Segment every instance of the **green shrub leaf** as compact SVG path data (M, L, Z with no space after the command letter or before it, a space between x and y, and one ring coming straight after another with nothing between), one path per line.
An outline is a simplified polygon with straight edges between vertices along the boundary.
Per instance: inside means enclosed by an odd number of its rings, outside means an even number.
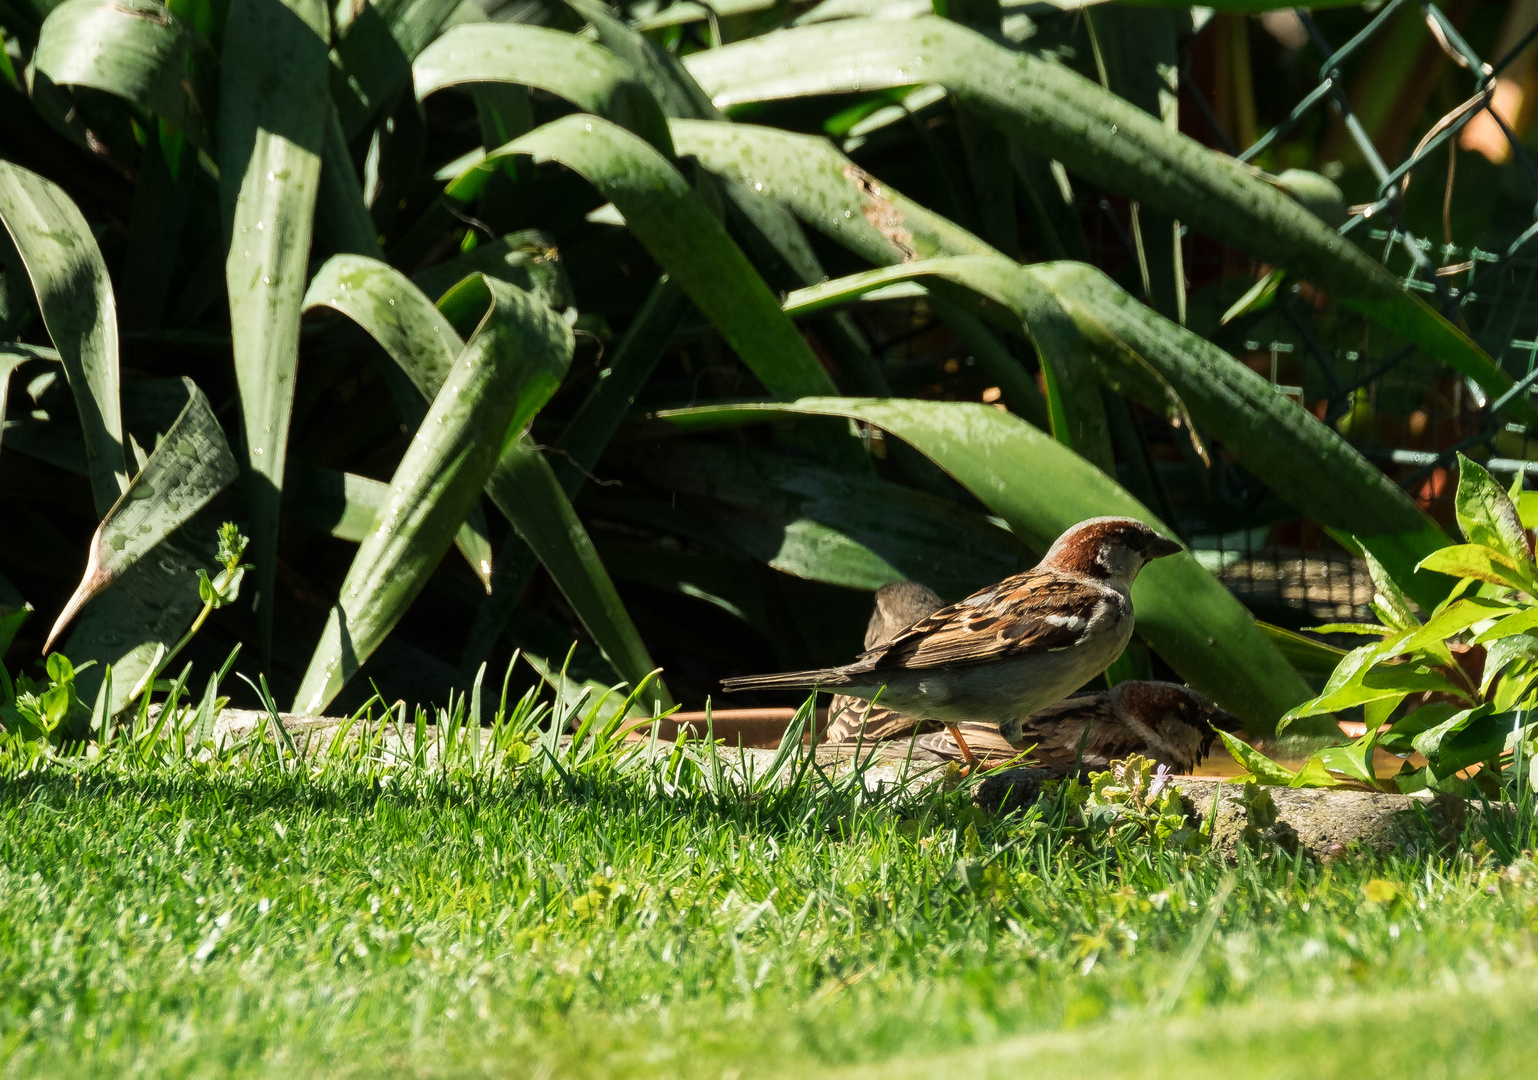
M113 94L168 121L198 146L212 149L204 103L213 101L211 76L217 67L217 58L207 40L156 0L68 0L54 8L43 24L33 59L37 69L58 85L83 86Z
M195 516L220 491L237 477L237 467L221 428L203 392L189 379L183 379L188 403L160 441L126 491L99 524L91 540L84 577L66 603L49 634L43 650L47 653L60 633L85 604L108 587L161 542Z
M1509 496L1483 466L1460 453L1457 457L1459 469L1459 478L1455 499L1455 510L1460 527L1470 544L1485 546L1499 552L1513 568L1520 568L1530 573L1533 560L1527 537L1516 507Z

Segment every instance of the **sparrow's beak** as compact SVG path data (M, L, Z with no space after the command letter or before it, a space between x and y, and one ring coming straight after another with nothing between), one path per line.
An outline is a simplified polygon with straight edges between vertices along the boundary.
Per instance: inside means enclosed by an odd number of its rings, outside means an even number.
M1148 544L1145 556L1146 561L1179 553L1185 549L1179 543L1161 536L1155 536Z

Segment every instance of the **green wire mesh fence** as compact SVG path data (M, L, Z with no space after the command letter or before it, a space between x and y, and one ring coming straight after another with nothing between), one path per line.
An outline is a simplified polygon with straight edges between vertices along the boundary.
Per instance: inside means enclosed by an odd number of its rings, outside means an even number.
M1452 153L1461 132L1480 115L1492 119L1506 142L1518 185L1538 191L1538 162L1495 103L1499 77L1538 39L1538 25L1528 30L1490 63L1479 57L1438 3L1390 0L1350 39L1332 43L1307 9L1293 12L1314 51L1324 57L1316 84L1281 122L1241 152L1189 80L1181 88L1217 146L1245 162L1264 161L1302 127L1324 121L1340 124L1376 184L1370 198L1349 208L1341 232L1355 237L1451 321L1465 329L1517 382L1516 388L1494 401L1420 352L1320 297L1305 285L1282 286L1272 304L1216 328L1211 336L1327 423L1332 423L1441 521L1450 521L1457 450L1484 460L1497 475L1523 473L1538 455L1538 435L1508 421L1507 406L1519 395L1532 395L1538 381L1538 219L1494 220L1478 243L1462 246L1414 233L1404 212L1412 185L1446 186L1442 220L1448 220L1454 200ZM1263 614L1292 622L1360 615L1372 592L1364 567L1319 530L1286 514L1242 478L1228 484L1219 476L1201 513L1177 516L1212 569ZM1404 25L1417 8L1428 39L1455 65L1466 96L1432 123L1402 162L1386 162L1354 108L1348 91L1351 68L1379 38ZM1187 236L1188 266L1202 267L1204 253ZM1213 506L1234 511L1226 522ZM1250 268L1249 283L1266 268Z

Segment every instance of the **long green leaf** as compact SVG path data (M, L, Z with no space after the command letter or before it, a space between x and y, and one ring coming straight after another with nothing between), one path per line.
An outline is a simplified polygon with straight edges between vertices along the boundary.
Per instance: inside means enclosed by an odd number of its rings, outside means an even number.
M188 402L124 493L100 523L91 539L84 578L65 604L44 645L45 654L79 610L125 574L135 564L196 515L208 502L237 476L237 465L207 398L190 379L183 379Z
M84 700L95 700L108 664L112 673L108 715L119 713L142 686L160 659L184 634L203 607L196 572L215 567L219 520L206 509L185 526L161 542L150 557L139 560L78 615L61 651L79 664L95 660L95 664L77 677L77 687Z
M284 495L284 511L327 531L333 537L355 543L360 542L373 530L389 490L389 484L356 474L321 468L294 458L289 463ZM490 590L492 563L491 547L482 521L466 520L457 530L454 543L482 584Z
M1270 11L1285 10L1290 11L1300 6L1281 0L1217 0L1205 6L1219 12L1238 14L1258 14ZM1179 0L1121 0L1129 6L1140 7L1189 9L1189 5L1183 3ZM1322 10L1343 7L1357 6L1354 0L1311 0L1311 2L1301 6L1314 10Z
M56 184L8 162L0 161L0 223L6 228L31 281L45 325L64 366L82 426L92 491L98 515L105 516L128 484L119 401L118 331L114 296L105 263L87 222L74 202Z
M936 282L942 296L946 285L960 286L1004 308L1008 316L1004 323L1036 345L1049 388L1048 405L1050 426L1054 437L1113 476L1115 471L1107 421L1087 342L1056 296L1019 264L997 253L899 263L895 266L822 283L791 293L785 300L785 310L796 315L839 304L896 281L926 279ZM1025 370L1010 359L1016 378L1026 378Z
M391 27L374 3L361 3L334 6L335 23L329 77L331 96L337 107L339 125L349 141L363 131L379 112L411 80L411 59L402 48ZM449 5L441 4L446 16Z
M279 510L298 359L299 325L330 97L327 91L327 12L319 0L232 0L227 26L221 71L219 141L221 195L229 239L226 272L234 360L250 472L251 554L256 567L254 606L258 616L261 653L265 659L271 640Z
M574 115L549 123L488 155L487 163L505 155L526 154L538 162L556 161L579 173L620 209L628 227L773 395L836 394L836 387L756 271L676 169L649 144L619 126L595 116Z
M720 119L721 115L703 91L674 56L622 21L600 0L566 0L566 5L589 22L595 35L604 46L629 65L670 117L689 117L703 119Z
M451 28L422 52L413 65L414 84L419 100L445 87L493 82L508 82L536 88L566 98L585 112L601 115L640 136L669 158L673 153L667 122L656 100L635 75L630 66L603 47L566 33L541 27L515 24L466 24Z
M957 598L1028 567L1036 560L1020 538L954 503L902 486L779 455L735 451L707 444L678 443L660 447L633 463L640 475L671 493L679 509L692 506L719 542L722 538L749 556L794 576L851 588L874 589L893 580L920 580L944 596Z
M1428 552L1445 540L1402 491L1333 432L1216 346L1170 323L1137 302L1094 268L1074 262L1022 267L998 256L960 256L916 261L823 283L787 296L786 311L798 314L842 303L894 281L938 279L966 287L1018 313L1023 324L1030 326L1025 298L1031 291L1049 292L1097 342L1097 357L1131 354L1123 370L1110 372L1111 381L1158 410L1168 405L1163 388L1169 384L1201 426L1224 441L1252 471L1265 478L1283 496L1325 524L1365 536L1395 531L1417 534L1427 528ZM1333 482L1324 486L1314 482L1315 469L1328 469Z
M57 351L47 350L51 355L44 357L38 356L41 351L36 347L13 342L0 342L0 432L3 432L9 393L9 378L17 368L28 361L45 358L57 361Z
M1012 273L1047 293L1067 312L1088 342L1105 382L1161 411L1169 411L1171 388L1201 430L1218 435L1241 463L1299 508L1341 532L1359 532L1370 549L1416 590L1417 601L1433 607L1447 589L1429 574L1414 575L1416 562L1447 542L1440 530L1394 485L1337 434L1213 344L1149 311L1093 267L1067 262L1020 267ZM828 283L794 294L801 309L839 302L886 282L938 276L998 301L1009 261L960 227L873 180L824 140L749 125L674 121L675 139L681 153L696 155L710 169L756 187L784 204L809 224L860 255L890 268ZM1329 486L1313 481L1319 474L1333 477ZM1356 521L1360 529L1333 524Z
M1347 239L1244 166L1168 129L1157 119L1063 66L999 44L972 30L939 18L910 21L852 20L791 29L691 55L687 67L719 107L784 98L937 82L1005 134L1015 136L1103 188L1123 194L1303 277L1454 367L1496 397L1513 383L1477 345ZM1511 403L1514 413L1538 423L1538 410L1524 396Z
M68 0L52 11L43 25L34 59L37 69L58 85L83 86L119 96L167 120L199 146L211 148L205 109L211 104L211 74L218 63L210 44L157 0Z
M573 304L572 290L564 272L554 238L538 230L526 230L481 243L470 251L412 275L411 280L428 298L435 301L461 280L472 273L484 273L532 293L556 310L563 310Z
M787 288L813 284L827 276L796 220L785 208L746 185L728 182L721 186L733 231L772 288ZM601 44L627 63L670 117L716 120L725 119L675 56L617 18L601 0L566 0L567 5L588 21ZM885 378L856 327L840 313L817 323L817 332L852 386L861 392L881 397L889 393ZM1039 395L1033 382L1024 378L1005 395L1024 407L1039 403Z
M1171 132L1178 132L1178 38L1192 33L1191 15L1186 11L1142 10L1120 4L1101 7L1084 14L1104 61L1108 89L1157 119ZM1183 254L1179 239L1181 228L1177 220L1134 204L1132 223L1141 267L1146 273L1144 299L1163 316L1184 326L1185 322L1185 298Z
M488 488L494 501L514 523L520 537L538 557L622 679L635 688L655 666L630 619L590 538L545 458L529 439L512 444L499 462ZM665 687L655 678L644 696L665 709L673 704Z
M1210 342L1171 323L1129 296L1101 271L1081 263L1063 262L1032 266L1031 273L1063 303L1082 330L1102 347L1096 353L1106 359L1125 349L1167 378L1202 429L1218 438L1283 498L1328 526L1348 530L1366 539L1396 533L1425 537L1428 551L1446 538L1402 490L1340 437L1253 371ZM1319 484L1316 477L1328 475L1331 483Z
M313 715L322 710L383 640L426 583L497 463L534 411L548 398L570 361L572 340L568 327L529 294L484 277L479 282L491 301L485 317L454 363L392 479L376 528L361 542L295 698L295 711Z
M1134 516L1158 524L1151 514L1104 473L1021 420L986 406L962 403L844 399L811 399L789 404L707 406L658 414L676 425L690 429L739 424L795 414L847 417L877 426L918 448L976 495L1034 549L1043 552L1062 531L1085 518L1107 514ZM1263 635L1248 612L1188 553L1155 562L1142 573L1134 589L1138 633L1190 684L1206 692L1258 734L1270 734L1282 713L1310 696L1309 689Z
M681 290L664 275L654 287L613 354L612 362L569 422L556 446L559 456L551 469L565 494L555 519L565 520L566 507L582 487L591 470L690 310ZM478 609L461 658L461 670L469 670L486 660L504 629L535 568L537 556L520 536L509 537L497 559L493 590ZM592 544L585 540L580 546L584 559Z
M220 517L208 505L125 569L77 614L61 650L78 664L96 662L78 673L77 684L85 700L95 700L107 665L113 669L108 706L113 714L121 710L162 656L181 639L202 607L197 571L214 569ZM123 409L130 428L142 446L175 446L172 429L192 427L193 444L213 462L220 456L217 441L223 437L216 424L210 428L207 402L197 403L183 379L133 381L123 386ZM201 498L199 478L182 473L183 464L173 458L155 466L174 480L191 481L190 497ZM168 500L162 508L166 515L181 514ZM227 462L233 457L226 448L222 455ZM125 546L135 538L123 537Z
M487 484L487 492L546 567L593 638L625 681L637 686L655 666L568 500L547 482L549 470L529 439L521 436L503 455ZM305 307L327 306L344 313L374 337L425 397L437 398L464 346L450 321L403 275L381 262L356 256L337 256L327 262L312 280ZM552 385L524 388L518 421L520 429L555 389ZM479 275L471 279L469 298L491 285L492 278ZM660 701L666 701L666 689L657 680L653 687ZM456 288L445 300L455 300ZM497 282L498 289L513 288Z

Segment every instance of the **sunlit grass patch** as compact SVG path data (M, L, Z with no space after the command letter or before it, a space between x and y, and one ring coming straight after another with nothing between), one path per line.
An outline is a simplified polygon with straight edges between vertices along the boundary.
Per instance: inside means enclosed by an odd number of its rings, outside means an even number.
M870 1066L896 1075L1005 1074L1039 1058L1042 1074L1107 1057L1094 1075L1165 1075L1189 1054L1239 1066L1268 1045L1316 1046L1334 1029L1352 1047L1442 1039L1413 1018L1457 1005L1468 1013L1448 1030L1501 1056L1526 997L1512 996L1485 1023L1477 987L1530 967L1538 869L1524 858L1503 869L1470 854L1316 864L1270 852L1229 866L1209 855L1066 827L1060 807L990 819L972 808L966 790L869 794L856 775L827 779L788 740L780 771L749 788L699 743L648 762L598 729L575 748L511 723L518 705L473 741L460 728L455 750L429 764L352 754L299 762L277 747L220 759L140 762L128 749L6 780L0 793L0 1024L12 1075L344 1073L768 1076ZM1364 998L1360 1013L1318 1004Z

